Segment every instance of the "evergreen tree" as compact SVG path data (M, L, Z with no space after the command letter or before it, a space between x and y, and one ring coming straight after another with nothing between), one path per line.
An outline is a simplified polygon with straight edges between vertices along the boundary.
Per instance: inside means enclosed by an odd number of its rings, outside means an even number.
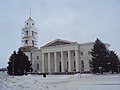
M32 71L31 64L31 63L28 59L28 58L23 52L19 50L17 53L17 55L15 51L14 52L10 57L8 64L8 68L7 66L8 70L8 74L11 75L13 75L13 69L14 71L14 75L23 75L28 73L26 72ZM13 67L13 65L14 65L14 66Z
M119 64L119 59L117 55L114 51L110 51L109 54L109 70L113 71L112 72L112 73L117 72L118 74L118 72L119 68L118 70L119 66L118 68Z
M14 58L15 59L17 55L15 50L11 56L10 56L7 69L9 71L7 72L9 75L13 75L14 74L15 70L14 70L16 64L15 64L14 60L15 62ZM13 69L14 71L13 73ZM13 68L13 66L14 66L14 67Z
M93 48L91 52L92 58L91 67L93 68L92 71L94 73L101 73L102 75L103 71L106 71L107 66L106 68L106 66L108 62L108 51L106 47L103 42L102 42L97 38L93 46Z

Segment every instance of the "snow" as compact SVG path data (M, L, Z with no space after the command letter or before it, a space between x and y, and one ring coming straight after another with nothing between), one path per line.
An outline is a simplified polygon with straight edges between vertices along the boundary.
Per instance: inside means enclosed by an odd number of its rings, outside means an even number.
M0 90L120 90L120 75L117 74L113 75L97 75L87 74L83 74L79 75L81 74L69 75L47 75L47 77L45 78L41 75L35 75L19 76L15 76L13 79L13 77L8 75L5 73L0 72Z

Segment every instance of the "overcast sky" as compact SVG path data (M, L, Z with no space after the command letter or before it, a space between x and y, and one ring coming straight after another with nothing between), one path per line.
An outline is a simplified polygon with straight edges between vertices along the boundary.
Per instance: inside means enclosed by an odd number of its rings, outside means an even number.
M28 20L30 10L29 9L30 6L32 9L32 17L36 24L34 25L37 27L38 31L38 47L40 47L49 42L53 40L58 38L67 40L71 41L75 41L79 43L93 42L94 41L98 38L102 41L111 45L110 49L113 50L120 56L120 0L0 0L0 52L1 50L0 57L0 67L5 67L12 52L16 49L16 52L21 45L21 30L24 25L24 21Z

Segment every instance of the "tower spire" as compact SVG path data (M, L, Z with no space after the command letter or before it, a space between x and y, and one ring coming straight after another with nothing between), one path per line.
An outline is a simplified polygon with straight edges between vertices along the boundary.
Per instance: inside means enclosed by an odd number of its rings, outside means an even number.
M30 11L30 15L29 18L31 18L31 7L29 7Z

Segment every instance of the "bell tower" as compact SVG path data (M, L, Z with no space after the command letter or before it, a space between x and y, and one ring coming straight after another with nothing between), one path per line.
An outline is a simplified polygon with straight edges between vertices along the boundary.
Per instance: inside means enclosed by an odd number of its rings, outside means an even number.
M29 56L30 59L30 55L27 54L29 53L30 54L31 51L35 49L37 49L37 34L38 34L37 30L35 26L35 23L31 16L31 7L30 10L30 15L26 21L25 20L24 27L22 29L22 34L21 41L22 45L19 49Z
M38 35L37 30L35 26L35 23L31 16L31 7L30 10L30 15L26 21L25 20L24 27L22 29L22 35L21 40L22 46L18 49L24 52L28 57L28 58L31 62L32 59L31 56L32 58L31 54L32 56L31 52L32 50L37 49L38 49L37 46L37 33Z
M37 45L37 29L35 27L35 23L31 17L31 6L30 9L30 14L29 18L25 21L25 24L23 28L22 29L22 38L21 43L22 41L22 46L24 47L28 46L27 47L29 46L32 47L36 47Z
M35 27L35 23L31 17L31 15L25 22L25 24L23 28L22 29L22 40L21 40L23 48L24 47L30 46L33 47L37 47L37 29Z

